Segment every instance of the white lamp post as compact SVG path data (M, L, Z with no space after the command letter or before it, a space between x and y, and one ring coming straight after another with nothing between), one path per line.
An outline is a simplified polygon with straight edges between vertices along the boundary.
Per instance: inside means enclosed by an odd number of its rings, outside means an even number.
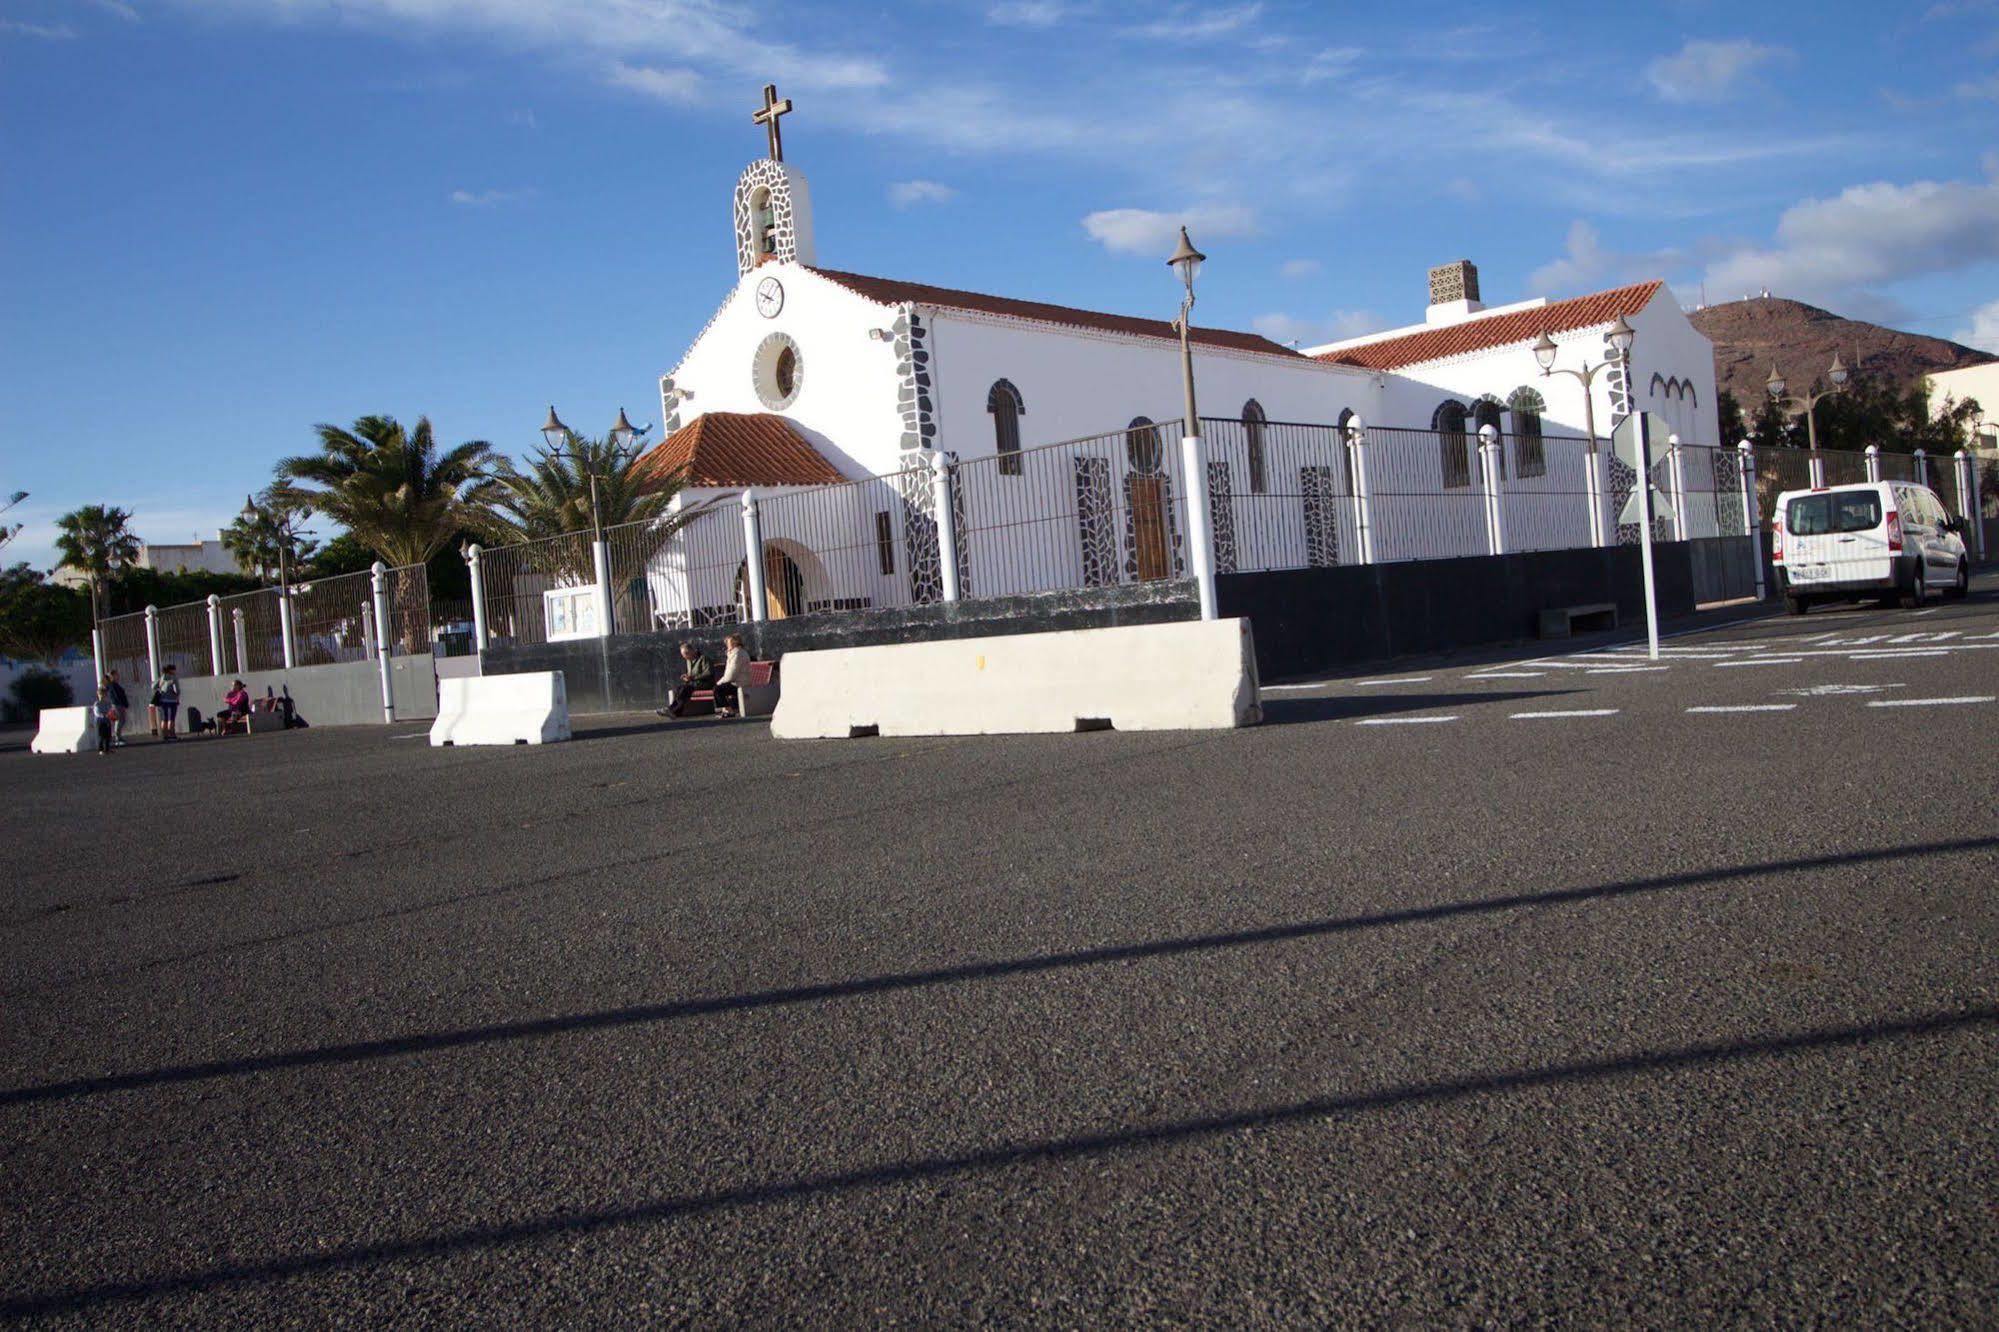
M1533 353L1544 377L1560 374L1577 379L1582 389L1586 431L1589 440L1586 473L1592 542L1599 546L1611 544L1611 531L1604 519L1604 503L1594 421L1593 382L1597 375L1610 366L1627 364L1636 333L1621 314L1612 325L1607 336L1614 355L1592 365L1586 359L1581 368L1554 368L1559 349L1547 332L1543 332L1533 346Z
M1212 526L1191 355L1190 318L1195 301L1195 280L1206 257L1194 247L1183 225L1175 252L1166 262L1179 274L1185 289L1177 324L1182 360L1185 420L1182 441L1182 460L1187 492L1186 506L1189 540L1192 550L1202 620L1218 619L1213 550Z

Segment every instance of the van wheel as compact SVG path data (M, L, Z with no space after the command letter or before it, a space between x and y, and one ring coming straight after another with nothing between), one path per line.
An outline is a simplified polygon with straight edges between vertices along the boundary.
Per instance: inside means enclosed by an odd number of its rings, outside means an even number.
M1784 599L1788 614L1801 616L1807 613L1810 603L1806 597L1798 594L1787 594Z
M1947 598L1955 600L1967 598L1968 592L1968 562L1961 560L1959 564L1955 582L1951 588L1944 594Z
M1900 604L1903 609L1916 609L1924 606L1927 600L1927 576L1925 567L1918 562L1909 588L1903 591L1900 597Z

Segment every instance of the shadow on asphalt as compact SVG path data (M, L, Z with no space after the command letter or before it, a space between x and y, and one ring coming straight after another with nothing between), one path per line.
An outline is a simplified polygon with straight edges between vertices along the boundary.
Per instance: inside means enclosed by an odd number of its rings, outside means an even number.
M30 1317L252 1282L430 1258L559 1236L570 1237L722 1211L998 1171L1016 1167L1104 1157L1245 1132L1309 1124L1331 1117L1455 1101L1553 1086L1664 1074L1885 1042L1999 1032L1999 1006L1987 1005L1861 1024L1642 1051L1617 1057L1487 1072L1346 1095L1328 1096L1096 1133L1001 1144L984 1149L663 1197L629 1206L565 1212L384 1243L353 1245L144 1279L110 1282L0 1300L0 1316Z
M342 1064L495 1043L683 1020L717 1014L853 998L900 991L1313 938L1524 909L1563 906L1779 874L1944 855L1984 852L1999 848L1999 837L1982 837L1766 862L1577 888L1485 898L1359 915L873 976L819 984L628 1007L175 1066L0 1091L0 1107L55 1101L288 1069Z
M1262 701L1265 725L1286 725L1351 720L1402 713L1499 704L1569 695L1584 691L1572 689L1549 689L1496 692L1398 694L1374 693L1291 699L1265 697Z

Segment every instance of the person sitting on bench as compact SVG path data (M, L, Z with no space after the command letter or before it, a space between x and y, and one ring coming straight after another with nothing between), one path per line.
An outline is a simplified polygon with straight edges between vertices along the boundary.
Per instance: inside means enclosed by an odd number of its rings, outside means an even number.
M243 680L235 679L231 689L224 695L222 708L215 718L217 735L229 734L233 730L247 730L247 720L250 710L250 696Z
M729 634L724 641L726 656L724 670L714 684L714 701L717 717L734 717L740 714L740 688L748 679L749 658L741 634Z
M659 710L659 714L676 718L683 716L690 698L694 692L711 688L715 679L713 666L693 642L683 642L679 648L683 669L679 682L673 689L667 707Z

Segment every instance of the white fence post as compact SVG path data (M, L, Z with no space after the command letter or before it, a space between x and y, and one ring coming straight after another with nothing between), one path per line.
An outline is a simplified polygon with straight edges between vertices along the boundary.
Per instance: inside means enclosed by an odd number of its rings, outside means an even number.
M1590 514L1591 545L1601 548L1615 544L1616 528L1607 511L1610 493L1608 482L1608 453L1600 445L1598 441L1592 438L1586 458L1586 488Z
M377 631L375 637L385 724L396 721L393 697L392 670L392 648L387 601L387 566L379 560L372 565L371 574L373 616Z
M1916 483L1925 486L1930 485L1927 467L1928 456L1925 450L1918 448L1913 451ZM1823 483L1815 481L1815 486Z
M151 681L160 679L162 671L161 653L158 626L158 607L149 604L144 610L145 622L145 634L151 678L147 683L150 691Z
M100 683L107 677L104 654L104 643L101 628L93 627L91 634L91 639L97 679ZM151 682L146 682L148 689Z
M1979 493L1978 474L1974 459L1966 449L1959 449L1954 456L1957 469L1958 490L1962 513L1972 537L1971 545L1976 555L1981 559L1986 555L1981 497Z
M1809 450L1808 463L1808 476L1811 488L1822 489L1826 487L1824 462L1822 452L1815 447Z
M1747 439L1738 443L1741 501L1745 530L1752 543L1755 595L1758 602L1766 598L1763 549L1755 479L1755 461L1753 447Z
M742 494L741 511L749 618L754 623L766 622L768 616L767 593L759 506L753 490L745 489Z
M1687 488L1684 467L1685 450L1677 434L1671 434L1668 441L1668 468L1674 508L1673 525L1675 540L1688 541L1690 531L1688 519Z
M608 543L600 539L591 542L597 613L597 637L604 638L611 636L613 630L608 548Z
M219 676L225 673L224 639L219 595L211 593L206 599L211 655L211 674Z
M468 545L465 553L469 574L476 650L482 654L488 649L488 633L485 604L483 572L481 561L482 548L476 543Z
M1881 454L1879 446L1875 444L1868 444L1865 448L1864 453L1866 474L1867 480L1871 483L1880 483L1882 479L1880 458Z
M281 650L283 666L287 670L295 669L295 656L293 614L290 587L279 588L279 613L281 636Z
M929 454L943 599L947 602L958 602L961 594L957 557L957 537L950 467L941 450L934 450Z
M240 606L232 610L233 626L237 665L235 673L240 676L248 675L247 656L247 635L244 611Z
M1182 469L1185 474L1187 524L1201 619L1214 620L1218 618L1218 609L1211 510L1203 444L1198 431L1198 423L1190 423L1194 431L1181 436Z
M1348 421L1346 444L1351 458L1351 475L1356 528L1360 549L1360 558L1363 565L1376 562L1375 538L1366 455L1367 434L1365 420L1357 415Z
M1503 512L1503 493L1501 489L1499 470L1501 464L1499 433L1496 427L1488 423L1479 427L1479 452L1484 495L1489 554L1496 556L1506 554L1506 545Z

